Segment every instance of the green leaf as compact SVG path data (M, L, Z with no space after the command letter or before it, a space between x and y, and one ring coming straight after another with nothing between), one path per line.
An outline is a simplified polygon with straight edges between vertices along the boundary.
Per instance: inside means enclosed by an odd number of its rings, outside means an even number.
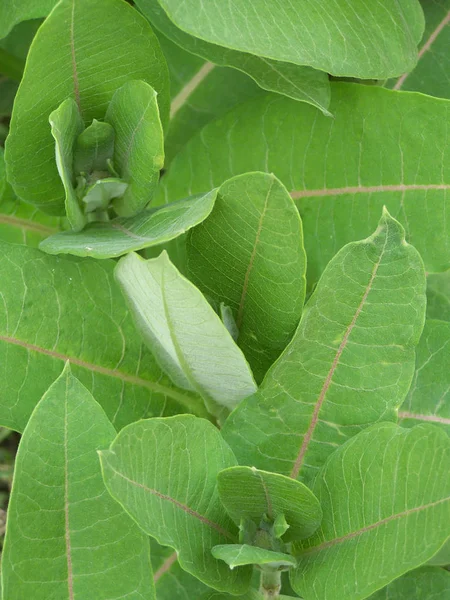
M163 419L151 419L132 424L121 431L109 450L100 454L105 483L110 493L131 515L145 532L155 538L159 543L176 549L181 567L211 587L235 594L243 593L249 585L252 569L236 569L232 574L226 565L214 559L210 552L214 545L237 540L237 529L221 506L217 490L217 475L223 468L237 464L234 455L222 439L218 430L210 422L187 415Z
M388 87L398 90L406 90L417 91L439 97L450 99L450 57L448 51L450 43L450 0L420 0L424 12L426 25L424 35L419 47L418 63L412 71L405 68L405 73L398 78L388 82Z
M277 60L302 65L308 65L334 75L364 78L383 78L401 74L414 66L417 55L416 47L422 36L424 25L423 15L419 2L415 0L403 0L394 3L384 0L368 4L362 0L355 0L350 4L344 0L338 0L332 4L306 1L299 6L289 0L279 0L267 3L262 0L250 3L245 0L214 0L205 4L199 0L188 0L180 4L178 0L158 0L171 20L181 29L198 38L233 49Z
M296 544L295 553L299 567L291 573L291 583L296 592L310 600L359 600L365 598L404 573L422 564L439 549L450 533L450 480L447 475L450 458L450 440L445 433L431 425L423 425L407 430L390 423L382 423L366 429L332 454L316 478L313 489L323 507L324 515L321 527L312 537Z
M167 121L169 96L167 68L158 41L144 17L122 0L64 0L58 4L38 31L29 54L23 79L16 98L6 150L9 179L19 197L55 214L63 214L64 194L55 164L54 149L48 121L49 114L69 97L74 97L86 126L94 119L103 119L108 105L117 89L130 80L142 79L158 90L162 122Z
M433 557L429 560L427 564L432 565L445 566L450 565L450 538Z
M227 469L218 474L218 487L220 499L226 510L235 523L239 524L242 518L252 519L258 526L264 515L273 521L283 514L289 527L283 538L284 542L307 537L313 534L319 525L322 518L322 512L317 499L307 487L302 483L281 475L258 470L253 467L240 466Z
M288 568L296 565L295 558L287 554L273 551L245 544L226 544L216 546L212 548L212 555L216 558L225 562L229 565L230 569L240 566L247 565L264 565L269 566L275 569Z
M57 0L20 0L20 2L12 2L6 1L0 3L0 38L4 38L12 29L16 24L29 20L47 16L57 2Z
M76 175L83 173L89 174L93 171L106 171L108 168L108 159L112 160L114 151L114 144L115 132L113 127L108 123L95 120L79 135L73 147L73 170Z
M159 200L165 202L209 189L238 174L261 170L274 173L290 191L302 215L308 266L308 278L311 284L316 283L325 266L340 248L347 243L367 236L374 230L383 205L406 227L407 238L419 251L429 273L450 269L450 244L446 216L450 209L450 163L447 159L448 139L442 124L449 120L450 102L417 94L394 92L373 86L333 83L331 110L335 119L326 118L307 105L269 95L251 100L232 110L223 118L206 126L199 135L192 139L176 158L162 181Z
M249 589L245 594L237 597L229 594L219 592L211 591L207 592L200 597L199 600L264 600L262 595L257 592L256 589ZM279 596L279 600L285 600L286 596Z
M443 600L450 596L450 573L442 569L434 567L423 567L405 574L404 576L390 583L387 587L370 597L370 600Z
M408 392L414 372L415 346L419 340L425 318L425 275L422 262L416 250L404 241L404 228L385 211L374 234L365 240L348 244L330 262L304 310L300 324L291 343L268 373L258 393L244 402L231 415L225 424L223 434L241 464L251 464L260 468L310 480L331 453L349 438L374 422L395 419L397 410Z
M56 234L46 239L40 244L40 248L50 254L68 253L78 256L89 256L100 259L120 256L129 252L162 244L179 236L205 219L210 214L216 199L217 189L207 193L142 212L133 217L118 218L108 222L99 222L88 224L82 232L76 233L70 231Z
M306 278L306 259L303 243L302 224L294 203L283 185L272 175L261 173L251 173L232 178L220 187L214 210L208 219L190 232L187 244L187 267L190 279L215 303L225 302L231 309L239 332L237 342L246 356L258 382L262 380L267 370L278 357L292 337L300 318L305 296Z
M413 427L419 422L431 422L443 428L450 436L450 323L441 321L427 320L417 350L415 373L411 387L406 398L399 411L400 425L407 427Z
M120 292L113 279L114 262L52 257L34 249L12 244L0 243L0 271L2 275L0 323L0 424L19 431L23 430L34 407L41 396L60 373L65 361L70 360L75 375L93 393L117 429L144 416L159 416L187 410L206 414L200 399L176 389L162 373L139 339Z
M113 205L116 212L122 216L132 215L143 209L150 202L159 179L159 173L164 164L164 137L158 109L157 94L153 88L144 81L129 81L116 91L108 107L105 118L113 127L115 131L114 167L124 181L129 184L124 196L116 200Z
M65 210L69 223L73 230L78 231L83 228L87 220L81 209L76 192L73 185L74 178L73 167L74 156L73 151L76 140L83 130L83 122L79 112L78 105L72 98L68 98L54 111L50 114L49 119L52 135L55 139L56 153L56 163L59 174L65 190Z
M291 62L283 62L225 48L219 45L212 44L186 33L172 22L156 0L138 0L137 4L143 13L157 29L175 43L186 50L220 66L231 67L249 75L261 88L285 95L299 101L306 102L314 106L329 116L328 108L330 101L330 88L327 74L306 66L300 66Z
M438 274L429 274L427 278L427 314L428 318L450 321L450 271Z
M152 577L148 539L106 492L96 451L110 445L115 436L115 430L100 407L86 388L72 375L68 366L44 396L35 409L22 437L16 461L13 488L9 504L6 540L2 558L2 581L4 596L10 600L29 598L37 600L82 598L86 600L108 600L113 597L155 599Z
M176 385L184 389L195 391L203 397L209 409L215 413L217 405L232 409L244 398L254 392L256 388L250 369L241 351L236 345L220 319L198 289L180 274L164 251L158 258L145 261L136 254L130 254L120 260L115 271L116 277L126 298L138 329L160 365Z

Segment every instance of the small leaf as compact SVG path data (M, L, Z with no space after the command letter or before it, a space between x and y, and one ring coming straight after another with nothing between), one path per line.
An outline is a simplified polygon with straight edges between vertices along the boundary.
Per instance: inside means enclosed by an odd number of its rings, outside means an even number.
M159 543L176 549L181 567L213 588L235 594L244 593L249 584L251 569L238 569L232 573L226 565L212 557L210 550L213 546L227 542L237 541L237 529L223 510L217 493L217 475L223 468L237 464L233 454L222 438L218 430L209 422L185 414L165 419L156 418L135 423L122 430L109 450L101 453L104 480L109 491L117 501L121 503L145 532L155 538Z
M291 572L291 584L298 594L312 600L359 600L365 598L404 573L419 566L433 556L450 534L450 480L447 475L450 458L450 440L444 432L431 425L420 425L412 429L404 429L390 423L383 423L367 428L332 454L316 478L312 489L319 499L324 512L323 524L312 537L297 544L293 552L298 562L297 570Z
M138 597L150 600L155 598L152 577L148 539L109 495L104 486L97 454L97 450L109 445L115 437L115 431L104 413L88 391L70 372L67 365L65 370L40 401L32 415L22 437L16 461L13 488L9 504L6 540L2 558L2 581L4 597L10 600L22 600L29 597L38 600L59 599L108 600L112 597Z
M108 168L108 159L113 159L115 131L113 127L108 123L95 120L78 136L74 146L74 162L73 170L76 176L82 173L90 174L93 171L106 171Z
M178 386L199 393L204 399L210 411L216 412L218 405L231 409L247 396L253 393L256 388L251 372L241 351L236 345L220 319L197 288L180 274L170 261L164 251L158 258L145 261L135 254L131 254L121 259L115 271L117 279L127 300L138 329L160 365Z
M157 99L157 94L153 88L143 81L129 81L116 91L109 105L105 118L113 127L116 134L114 156L114 167L122 179L129 184L124 196L114 202L114 210L121 216L133 215L144 208L152 199L154 190L159 180L159 173L164 163L164 139L162 126L160 120Z
M289 527L283 539L287 541L309 537L319 526L322 516L322 512L317 499L311 491L302 483L281 475L243 466L229 468L218 474L218 488L221 501L228 513L235 523L239 524L243 517L250 519L259 524L265 514L273 521L280 517L284 517Z
M244 544L226 544L216 546L212 548L212 553L214 557L225 562L233 569L238 566L247 565L265 565L278 570L284 568L289 568L296 565L295 558L287 554L264 549Z
M128 184L117 178L106 178L97 180L92 186L86 189L82 201L85 206L85 213L91 213L97 211L103 212L107 210L112 199L122 197L127 190Z
M49 237L40 244L41 249L50 254L57 254L66 253L78 256L90 256L94 258L108 258L117 257L129 252L160 245L179 236L205 219L210 214L216 199L217 189L207 193L142 212L133 217L119 218L103 223L99 222L88 224L83 231L78 233L66 232Z
M56 163L59 174L65 190L65 203L66 215L73 230L78 231L83 228L87 220L81 209L76 192L73 185L74 178L73 167L73 148L78 137L83 130L83 123L76 103L72 98L68 98L54 111L50 114L49 119L52 135L55 139L56 153Z

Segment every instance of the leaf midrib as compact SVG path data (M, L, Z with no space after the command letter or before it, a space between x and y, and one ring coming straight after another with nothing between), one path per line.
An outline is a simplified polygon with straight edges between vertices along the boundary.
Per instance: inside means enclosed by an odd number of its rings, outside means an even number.
M69 503L69 489L68 466L69 461L68 454L68 414L67 410L69 377L66 377L66 387L64 403L64 515L65 521L64 525L65 531L65 538L66 554L68 574L68 590L69 600L74 600L73 573L72 554L70 532Z
M349 194L357 194L361 193L368 194L374 193L393 192L424 191L429 191L434 190L443 191L450 190L450 184L384 184L371 186L348 186L336 188L326 188L297 190L293 190L289 193L294 200L311 197L338 196Z

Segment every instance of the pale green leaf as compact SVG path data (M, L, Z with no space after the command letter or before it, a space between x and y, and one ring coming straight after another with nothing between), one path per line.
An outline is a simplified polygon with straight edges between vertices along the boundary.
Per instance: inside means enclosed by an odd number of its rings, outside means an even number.
M91 213L96 212L101 214L108 209L111 200L118 198L121 198L128 188L128 184L117 178L108 177L106 178L97 180L94 184L86 189L82 201L85 206L85 213ZM101 223L101 218L98 219Z
M157 90L163 122L167 120L169 97L167 67L157 39L144 17L122 0L64 0L58 4L38 31L29 54L23 79L17 95L12 117L10 134L6 146L6 157L9 179L18 196L56 214L62 214L64 196L54 157L54 145L48 124L48 117L66 98L71 97L76 101L85 124L90 124L93 119L103 119L115 91L128 81L142 79Z
M450 533L450 480L447 475L450 458L450 440L444 432L431 425L421 425L408 430L389 423L382 423L367 429L349 441L332 455L318 475L313 488L323 508L324 516L321 527L310 539L297 543L295 554L298 562L298 568L291 572L291 584L299 595L311 600L359 600L365 598L404 573L424 563L439 549Z
M4 597L10 600L40 600L57 599L109 600L113 597L148 600L155 599L151 568L149 540L109 495L104 487L97 451L110 445L116 433L105 414L89 392L70 372L67 365L65 370L40 401L33 413L22 437L16 461L13 488L9 503L6 540L2 558L2 581Z
M65 212L70 225L73 230L77 231L81 230L87 221L79 203L77 195L73 185L74 178L73 165L74 158L73 151L76 140L83 130L83 122L79 112L78 106L74 99L68 97L58 108L50 114L49 119L52 135L55 141L55 152L57 169L64 187L65 195Z
M218 488L221 501L230 516L236 524L240 523L242 518L252 519L258 526L265 514L272 522L279 516L284 516L289 527L283 537L284 542L307 537L313 534L319 525L322 517L322 512L319 504L313 493L302 483L279 474L262 471L249 467L241 466L227 469L218 474Z
M264 565L269 566L275 569L288 568L296 565L295 558L287 554L244 544L226 544L222 545L218 545L212 548L212 555L216 558L225 562L229 565L230 569L240 566L247 565Z
M213 546L223 543L237 541L237 529L221 506L217 490L217 475L223 468L236 465L236 459L216 428L210 422L188 415L183 415L164 419L151 419L132 424L121 431L109 450L100 453L105 483L111 494L131 515L145 532L155 538L159 543L177 549L179 563L184 569L215 589L236 594L243 593L249 585L252 569L237 569L231 573L227 565L214 559L210 551Z
M340 445L363 428L377 421L395 419L397 410L406 396L414 373L415 361L415 347L421 335L425 316L425 275L422 262L416 250L404 241L404 228L385 211L378 228L370 238L348 244L330 262L304 310L300 324L291 343L268 373L258 393L244 402L231 414L223 429L224 436L233 449L240 463L254 465L260 468L310 480L331 453Z
M436 274L429 274L427 278L427 314L428 318L441 320L450 321L450 271L445 271L447 272Z
M95 120L79 135L73 147L73 171L76 176L82 173L89 174L93 171L108 171L108 159L112 160L114 151L114 144L115 132L113 127L108 123Z
M170 261L164 251L158 258L145 261L135 253L122 258L117 266L115 274L129 305L137 327L147 345L154 354L159 364L179 387L199 393L204 399L209 409L214 412L217 405L231 409L257 389L249 367L242 353L215 312L197 288L189 281L183 277Z
M270 95L251 100L232 110L223 118L208 125L182 149L162 181L159 201L165 202L209 189L238 174L261 170L274 173L285 185L294 198L302 216L308 265L308 278L311 284L316 283L327 263L344 244L368 236L375 229L383 204L405 226L408 240L418 249L429 273L450 269L450 241L446 216L450 209L450 168L448 134L444 125L450 118L450 102L413 93L395 92L374 86L334 83L332 87L331 119L325 117L307 105Z
M15 1L5 0L0 3L0 38L4 38L12 29L16 24L29 20L47 16L57 2L57 0L25 0Z
M362 78L384 78L401 74L414 66L417 55L417 45L422 36L424 25L423 14L418 0L383 0L367 3L363 0L337 0L331 4L307 0L300 4L287 0L249 2L245 0L210 0L206 3L199 0L158 0L171 20L181 29L198 38L233 49L281 61L310 66L339 76L350 76Z
M0 288L0 417L0 424L19 431L23 430L34 407L44 392L60 373L65 361L70 360L75 374L95 396L117 429L144 416L158 416L186 410L199 410L205 413L201 399L176 389L163 374L139 339L120 292L113 279L114 262L85 259L52 257L34 249L12 244L0 243L0 272L2 276Z
M330 88L327 74L307 66L302 66L288 62L283 62L234 50L210 43L188 34L181 30L172 22L156 0L138 0L137 4L144 14L154 26L175 43L186 50L201 57L214 64L226 67L231 67L249 75L261 88L288 96L296 100L309 103L329 116L328 108L330 101Z
M187 244L187 268L189 277L209 299L218 304L224 302L231 308L239 334L237 342L246 356L258 382L262 380L267 370L279 356L290 340L298 324L304 303L306 282L306 259L303 243L302 224L294 203L286 189L272 174L251 173L232 178L220 187L214 210L208 219L189 233Z
M416 353L416 362L415 373L411 387L406 398L399 411L400 425L411 428L421 422L431 422L443 428L450 436L450 323L436 320L427 320Z
M370 600L445 600L450 597L450 573L442 569L434 567L423 567L405 574L405 575L389 584L388 586L370 597Z
M116 91L106 112L105 120L111 124L115 131L114 167L124 181L128 183L128 187L123 197L116 200L113 205L116 212L122 216L132 215L143 209L150 202L159 179L159 173L164 163L164 137L158 109L157 94L153 88L144 81L129 81Z

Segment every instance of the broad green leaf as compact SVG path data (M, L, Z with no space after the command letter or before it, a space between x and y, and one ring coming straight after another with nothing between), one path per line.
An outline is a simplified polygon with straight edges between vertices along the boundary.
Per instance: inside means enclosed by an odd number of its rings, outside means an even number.
M450 243L446 215L450 209L450 165L447 133L442 124L449 122L450 102L413 93L395 92L374 86L334 83L332 87L331 119L325 117L307 105L270 95L251 100L229 112L225 117L206 126L199 135L192 139L174 160L162 183L159 201L165 202L209 189L238 174L261 170L274 173L290 191L302 215L308 266L308 278L311 284L316 283L327 263L344 244L368 236L375 229L383 204L405 226L408 240L418 249L429 273L450 269Z
M130 80L142 79L158 90L162 122L167 120L169 98L167 69L158 41L144 17L122 0L64 0L58 4L38 31L29 54L22 82L17 95L12 117L10 134L6 146L6 157L9 179L19 197L55 214L62 214L64 194L55 163L53 142L48 122L49 115L68 97L75 99L85 124L89 125L93 119L103 119L108 105L117 89Z
M242 353L215 312L197 288L189 281L183 277L170 261L164 251L158 258L145 261L136 254L130 254L119 261L115 273L129 306L137 327L159 364L179 387L200 393L210 411L215 412L217 405L232 409L244 398L257 390L249 367Z
M401 74L414 66L417 55L416 47L422 36L424 25L423 14L418 0L402 0L394 3L390 0L382 0L369 4L361 0L353 0L352 4L344 0L338 0L332 4L315 2L308 0L300 4L285 0L270 2L260 0L250 3L246 0L211 0L205 3L200 0L188 0L182 3L177 0L158 0L171 20L181 29L194 36L212 43L259 56L301 65L308 65L334 75L364 78L383 78Z
M68 98L54 111L50 114L49 119L52 136L54 137L56 149L56 163L59 174L64 187L65 195L65 212L68 219L69 223L73 230L78 231L82 229L87 221L79 203L77 195L73 185L74 178L73 167L73 150L77 139L83 130L83 122L77 104L74 99Z
M214 210L208 219L190 232L187 244L187 267L190 279L217 305L223 302L231 308L239 334L237 342L247 358L257 381L261 381L267 371L289 342L298 324L304 303L306 282L306 259L303 243L302 223L294 203L286 189L274 176L262 173L251 173L232 178L220 187Z
M116 91L108 107L105 118L113 127L115 132L114 167L124 181L128 183L128 187L123 197L118 199L114 203L114 209L120 216L127 216L132 215L143 209L152 199L154 190L159 180L159 173L164 163L164 137L158 109L157 94L153 88L144 81L129 81Z
M226 67L231 67L249 75L261 88L282 94L297 100L311 104L329 116L328 108L330 101L330 87L327 73L306 66L273 60L245 52L241 52L210 43L186 33L172 22L156 0L138 0L137 4L144 14L156 28L175 43L186 50L201 57L214 64Z
M246 400L231 414L223 429L224 437L233 449L240 463L254 465L260 468L310 480L332 452L349 438L374 422L395 419L397 410L407 394L414 373L415 349L422 331L425 315L425 275L422 262L416 250L405 242L403 228L385 210L377 229L368 239L346 245L330 262L304 310L301 321L292 341L267 375L258 393Z
M431 425L421 425L408 430L389 423L382 423L366 429L332 454L314 482L313 490L319 499L324 512L322 524L313 536L297 544L294 552L298 562L298 568L291 572L291 583L297 593L309 600L359 600L365 598L404 573L422 564L440 548L450 533L450 480L447 475L450 458L450 440L444 432Z
M95 396L117 429L144 416L159 416L185 410L204 411L201 399L176 389L162 373L139 339L120 292L113 279L114 261L51 257L35 249L0 242L1 303L0 320L0 424L19 431L23 430L33 409L41 396L60 373L66 360L70 361L75 375Z
M47 16L57 2L57 0L20 0L20 2L6 0L0 3L0 39L8 35L14 26L22 22Z
M217 475L223 468L236 465L236 459L216 428L210 422L187 415L182 415L164 419L154 418L131 424L120 432L109 450L100 454L105 483L110 493L126 509L145 532L155 538L159 543L176 549L181 567L208 585L221 591L228 591L234 594L244 593L249 584L251 569L237 569L231 573L227 565L214 559L210 551L213 546L223 543L237 541L237 529L221 506L217 490Z
M398 78L388 82L388 87L398 90L406 90L417 91L427 94L450 99L450 58L448 50L450 43L450 0L420 0L424 12L426 25L424 35L419 46L418 63L412 71L405 69L405 73Z
M288 568L296 565L295 558L287 554L244 544L226 544L216 546L212 548L212 553L214 557L227 563L231 570L238 566L249 565L266 565L275 569L284 568Z
M427 564L432 565L445 566L450 565L450 538L435 555L429 560Z
M322 518L322 512L317 499L305 485L293 479L275 473L271 473L244 466L228 468L218 475L218 488L221 501L230 516L236 524L240 524L242 518L252 519L258 526L264 515L273 521L279 516L283 515L289 527L283 537L284 542L307 537L313 534L319 525Z
M109 495L104 487L97 451L110 445L117 434L105 414L89 392L71 373L68 364L63 373L43 397L34 411L22 437L16 461L13 488L9 504L6 540L2 558L2 581L4 597L10 600L22 600L29 597L38 600L58 599L109 600L113 597L153 600L155 596L152 578L149 540Z
M405 574L405 575L389 584L388 586L370 597L371 600L444 600L450 596L450 573L442 569L434 567L423 567Z
M134 217L118 218L108 222L98 222L89 224L82 232L75 233L70 231L56 234L46 239L40 244L40 248L50 254L57 254L66 253L78 256L90 256L96 258L118 257L129 252L162 244L182 234L202 221L210 214L217 196L217 189L208 193L176 202L149 210L143 211Z
M417 348L415 373L410 390L398 413L401 425L407 427L413 427L419 422L431 422L443 428L450 436L450 323L436 320L427 320L424 330Z
M445 271L447 272L436 274L429 274L427 278L427 314L428 318L441 320L450 321L450 271Z

